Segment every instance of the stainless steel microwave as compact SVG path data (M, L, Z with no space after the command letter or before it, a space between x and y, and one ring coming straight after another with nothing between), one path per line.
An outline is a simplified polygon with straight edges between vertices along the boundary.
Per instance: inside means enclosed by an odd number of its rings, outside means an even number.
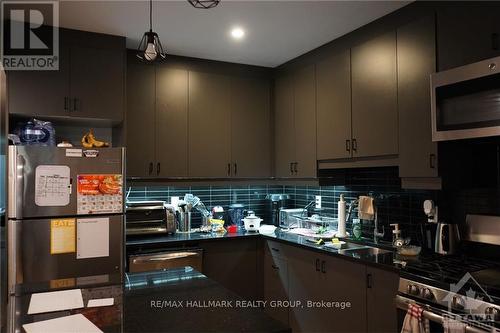
M494 136L500 135L500 56L490 59L433 74L430 79L431 89L431 105L432 141L441 141Z

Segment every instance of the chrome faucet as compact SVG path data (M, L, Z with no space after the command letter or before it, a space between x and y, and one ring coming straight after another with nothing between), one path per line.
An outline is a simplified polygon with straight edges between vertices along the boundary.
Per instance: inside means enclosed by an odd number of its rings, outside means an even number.
M383 224L382 227L382 232L379 232L378 229L378 215L377 208L375 207L374 226L373 236L374 238L373 240L377 245L379 238L383 238L385 234L385 230Z
M356 200L352 200L349 204L348 212L346 218L346 222L349 222L352 217L352 212L355 206L358 206L359 202L359 199L354 199Z

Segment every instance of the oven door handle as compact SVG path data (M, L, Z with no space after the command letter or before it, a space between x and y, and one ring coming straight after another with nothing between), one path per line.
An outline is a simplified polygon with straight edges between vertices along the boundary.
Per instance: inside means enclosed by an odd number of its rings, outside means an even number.
M138 255L133 257L131 261L135 264L139 264L142 263L160 261L165 261L179 259L183 258L200 256L202 254L198 251L172 251L174 252L152 255Z
M406 312L409 304L416 304L421 306L427 310L422 311L422 316L427 319L438 324L442 325L444 320L443 316L440 315L433 312L431 307L427 305L420 303L408 298L398 295L397 295L395 299L395 303L397 308ZM482 329L478 327L467 325L465 329L465 333L480 333L491 332L491 329Z

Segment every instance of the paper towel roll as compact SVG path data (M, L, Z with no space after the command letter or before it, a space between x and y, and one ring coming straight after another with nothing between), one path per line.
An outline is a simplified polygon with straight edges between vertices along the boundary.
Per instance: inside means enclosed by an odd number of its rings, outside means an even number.
M336 235L338 237L345 237L347 236L346 231L346 203L342 194L339 201L338 202L338 231Z

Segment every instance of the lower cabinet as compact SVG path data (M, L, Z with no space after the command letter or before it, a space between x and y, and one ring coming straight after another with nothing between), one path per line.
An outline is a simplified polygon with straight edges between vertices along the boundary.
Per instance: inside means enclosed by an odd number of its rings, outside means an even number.
M381 269L310 250L286 245L268 240L264 246L264 299L267 303L266 311L276 319L289 324L294 332L397 332L397 318L396 309L393 302L397 292L399 277L397 272ZM270 302L280 300L289 301L289 307L271 307Z
M393 332L398 332L397 314L397 310L394 304L395 295L397 294L399 282L399 275L398 273L372 267L368 265L367 270L367 332L378 332L382 333Z
M262 272L258 266L258 255L260 254L258 250L258 236L253 239L229 240L223 240L207 241L200 244L204 251L203 258L203 273L208 277L247 300L257 300L259 297L259 272Z
M300 301L302 306L296 306L290 309L290 323L294 332L330 332L334 331L343 332L366 332L366 286L365 265L354 263L341 259L308 251L300 250L291 257L289 261L290 296L292 302Z

